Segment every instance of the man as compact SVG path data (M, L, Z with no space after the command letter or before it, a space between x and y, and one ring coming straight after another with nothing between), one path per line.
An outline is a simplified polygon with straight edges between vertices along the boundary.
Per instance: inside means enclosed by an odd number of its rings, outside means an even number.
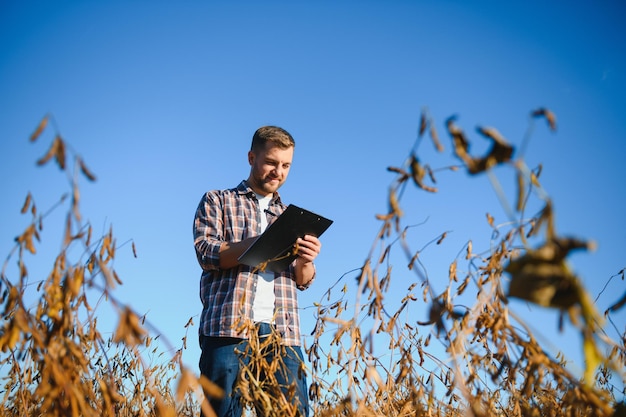
M308 235L295 241L298 257L283 273L266 273L238 263L238 258L255 240L286 208L277 192L286 180L292 164L295 142L286 130L273 126L266 126L258 129L253 136L251 148L247 155L250 168L249 177L233 189L209 191L202 197L196 212L194 222L194 242L197 258L202 268L200 295L203 305L199 330L201 350L200 367L201 373L224 389L226 395L221 399L211 398L210 402L218 416L238 416L242 414L241 393L236 387L242 364L248 364L251 343L254 337L266 337L270 334L277 335L281 345L280 353L267 358L268 362L279 360L286 365L274 375L285 397L298 407L301 416L308 416L308 403L306 378L302 370L303 361L296 290L305 290L315 278L314 261L321 249L321 243L316 237Z

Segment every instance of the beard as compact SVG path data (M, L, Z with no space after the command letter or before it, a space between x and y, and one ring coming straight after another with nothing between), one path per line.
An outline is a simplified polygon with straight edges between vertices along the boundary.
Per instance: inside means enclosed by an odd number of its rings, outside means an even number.
M284 181L280 181L279 179L268 176L262 176L252 175L251 178L251 184L250 184L255 191L261 191L266 194L272 194L278 190Z

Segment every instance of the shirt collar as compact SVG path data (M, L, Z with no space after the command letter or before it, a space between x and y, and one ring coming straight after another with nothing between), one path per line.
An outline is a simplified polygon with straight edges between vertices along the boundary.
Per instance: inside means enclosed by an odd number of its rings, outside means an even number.
M247 181L248 180L244 180L236 187L237 191L240 195L255 196L255 199L256 198L254 190L250 187ZM272 199L269 204L281 203L281 199L279 194L278 192L274 192Z

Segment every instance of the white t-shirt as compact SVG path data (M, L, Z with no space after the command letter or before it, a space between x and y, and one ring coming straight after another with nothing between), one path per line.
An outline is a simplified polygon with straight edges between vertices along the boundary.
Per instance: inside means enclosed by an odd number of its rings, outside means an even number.
M274 318L275 297L274 290L274 282L275 276L273 272L259 272L255 295L252 307L253 313L253 321L260 322L272 323ZM266 211L269 205L273 195L265 196L256 195L259 202L261 223L261 232L265 231L268 224Z

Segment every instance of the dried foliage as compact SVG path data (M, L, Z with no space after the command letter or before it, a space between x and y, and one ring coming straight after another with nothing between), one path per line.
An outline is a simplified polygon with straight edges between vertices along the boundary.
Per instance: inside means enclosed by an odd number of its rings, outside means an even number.
M417 140L404 165L388 167L395 177L389 188L389 212L375 215L382 225L364 265L356 271L356 288L346 282L340 291L334 285L317 306L317 322L313 333L314 341L307 351L313 367L314 382L310 392L316 400L317 416L601 416L624 415L623 405L626 334L617 332L615 338L608 337L603 325L605 320L597 311L594 303L566 260L572 250L593 250L593 243L558 234L555 226L553 203L539 181L540 168L528 169L521 153L515 156L515 148L495 128L478 126L477 132L492 143L490 148L483 156L470 153L471 141L458 124L456 116L448 118L444 124L451 139L453 155L462 163L434 169L420 160L418 149L427 134L438 152L444 150L429 112L423 111L420 120ZM509 218L502 224L496 224L493 216L487 213L487 222L491 229L488 249L477 254L471 240L461 251L466 255L449 260L448 279L432 280L421 259L426 250L442 244L449 233L444 231L418 250L413 247L421 240L413 237L401 201L412 183L419 192L437 193L444 185L437 184L435 174L442 171L465 173L470 177L487 175ZM508 300L513 297L553 309L569 319L582 335L585 367L583 376L570 372L562 355L554 358L543 349L530 329L511 309ZM510 170L517 180L516 203L512 210L494 170ZM414 274L418 279L408 286L406 296L397 303L389 292L393 277L405 283L407 274ZM556 117L549 109L531 111L529 130L521 145L526 146L535 118L545 118L551 131L556 131ZM423 321L408 312L419 303L428 305L428 317ZM625 304L623 295L606 313L607 318ZM534 204L540 208L535 215L527 213Z
M54 139L46 154L36 162L40 166L54 160L68 180L71 198L64 221L61 247L46 278L31 275L27 266L27 254L36 255L46 219L52 211L60 209L67 199L65 193L53 209L42 214L29 192L20 213L30 214L31 220L23 232L15 238L16 245L3 264L0 284L3 323L0 332L0 367L2 378L0 416L157 416L194 415L199 408L191 393L198 391L201 382L183 367L180 357L182 349L170 349L177 352L173 357L165 358L148 332L145 317L138 316L130 306L121 305L113 295L113 289L122 282L113 266L117 245L112 229L99 238L94 238L91 225L81 221L79 183L80 177L95 182L95 177L79 155L72 156L73 165L67 162L72 150L58 132L54 132ZM97 309L104 303L109 303L119 314L119 323L112 339L104 338L97 326ZM29 139L36 142L55 120L46 115ZM180 392L171 392L177 377L182 381Z
M566 261L572 250L593 250L593 243L559 234L555 228L553 203L539 181L541 168L529 169L522 156L530 134L523 138L519 151L493 127L477 127L477 133L492 145L483 156L470 153L470 140L452 116L444 124L451 139L453 154L460 162L436 169L424 163L418 151L427 134L437 152L445 150L432 118L425 110L420 117L417 140L403 165L388 167L394 178L388 191L389 212L375 215L382 226L362 267L344 274L317 305L316 321L311 345L306 350L313 369L309 369L310 393L315 416L622 416L626 361L626 334L618 332L610 338L603 324L626 305L626 294L618 298L602 317L584 286ZM48 212L42 213L29 192L20 212L32 217L2 267L0 286L3 323L0 332L0 367L2 374L0 416L171 416L214 415L203 396L223 395L216 385L183 366L181 359L186 341L180 349L172 348L168 341L151 336L153 328L146 320L114 297L114 288L122 282L112 265L119 247L112 230L94 239L91 225L81 220L79 178L95 181L95 176L55 129L51 146L37 162L40 166L54 160L68 180L71 197L63 225L62 245L46 278L30 276L27 258L37 253ZM495 189L509 218L500 225L490 213L485 220L491 231L488 249L477 252L470 240L438 276L448 276L433 283L423 261L425 251L444 246L449 231L443 231L424 245L411 232L417 226L404 223L409 209L401 204L406 192L437 194L445 184L438 184L436 174L444 171L472 178L486 174ZM261 340L253 335L244 353L250 362L244 366L238 385L249 414L295 417L298 413L278 387L273 374L281 369L282 349L275 334ZM582 376L569 371L564 357L547 354L529 327L510 307L509 298L515 298L556 310L580 332L586 361ZM97 310L104 303L110 303L118 314L118 325L111 338L104 338L97 327ZM510 208L494 172L496 168L511 171L517 181L516 202ZM536 118L545 118L549 129L556 130L556 116L544 107L530 113L530 128ZM414 276L402 299L395 303L389 288ZM29 139L37 142L55 121L46 115ZM428 306L426 317L416 317L411 313L416 305ZM165 343L174 356L159 354L158 342ZM278 360L267 362L265 354L269 349ZM54 210L67 203L64 195ZM624 278L624 268L614 276Z

